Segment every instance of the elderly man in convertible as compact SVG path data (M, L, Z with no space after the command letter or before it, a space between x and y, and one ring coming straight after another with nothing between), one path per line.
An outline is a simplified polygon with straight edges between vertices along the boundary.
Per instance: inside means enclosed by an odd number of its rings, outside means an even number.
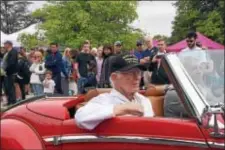
M137 58L132 55L120 55L118 56L113 56L113 57L110 63L110 80L113 88L110 93L105 93L98 96L92 99L84 106L78 109L75 115L75 120L78 126L85 129L91 130L95 128L99 124L103 121L117 116L122 116L126 115L137 116L150 117L155 116L150 101L145 97L138 93L139 89L139 85L141 78L142 71L146 69L145 66L139 64Z

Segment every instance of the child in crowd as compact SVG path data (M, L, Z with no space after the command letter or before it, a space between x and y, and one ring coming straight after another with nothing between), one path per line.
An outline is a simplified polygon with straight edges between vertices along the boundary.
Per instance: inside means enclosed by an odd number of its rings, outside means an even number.
M54 94L55 83L53 79L52 81L52 72L51 71L47 71L45 75L45 80L43 82L44 89L44 93L48 96L50 96Z

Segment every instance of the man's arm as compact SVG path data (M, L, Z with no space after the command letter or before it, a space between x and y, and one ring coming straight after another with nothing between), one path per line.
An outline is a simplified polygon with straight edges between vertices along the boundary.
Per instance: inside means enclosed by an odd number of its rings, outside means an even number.
M68 75L66 71L66 64L64 60L62 59L60 63L62 72L64 74L65 78L68 78Z
M115 105L115 106L112 104L103 104L100 102L104 99L105 101L105 97L99 96L101 97L97 96L99 97L95 97L92 101L94 100L94 102L89 102L84 106L77 110L76 114L75 115L75 119L76 123L80 128L84 128L90 130L94 129L95 127L103 121L117 116L127 115L128 114L138 116L142 116L143 114L143 108L140 104L130 103Z

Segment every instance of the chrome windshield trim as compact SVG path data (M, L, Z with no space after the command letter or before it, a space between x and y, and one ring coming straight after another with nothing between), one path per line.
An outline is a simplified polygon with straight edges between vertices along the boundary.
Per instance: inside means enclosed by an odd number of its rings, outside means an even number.
M200 94L196 91L195 87L187 75L187 73L185 73L185 70L182 64L176 54L168 54L170 55L166 55L167 59L171 65L171 68L176 76L176 79L179 81L180 85L184 91L186 93L189 100L188 103L191 104L192 109L194 109L195 114L199 121L201 121L201 117L203 113L205 108L206 108L207 104L202 98ZM179 73L179 77L178 75Z
M225 149L225 143L209 142L207 143L211 146L209 147L221 149Z
M165 138L146 137L136 136L104 136L86 135L68 135L68 136L44 138L44 139L45 142L49 142L55 145L57 145L65 143L72 143L87 142L85 143L92 142L110 142L127 143L146 144L156 144L167 145L182 146L199 147L203 148L207 148L209 146L203 141L185 140L184 140Z

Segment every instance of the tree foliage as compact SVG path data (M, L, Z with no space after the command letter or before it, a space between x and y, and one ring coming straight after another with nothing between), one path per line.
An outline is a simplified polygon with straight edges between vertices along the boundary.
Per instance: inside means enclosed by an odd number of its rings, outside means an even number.
M41 34L42 33L38 31L33 34L25 33L23 33L19 34L18 38L16 39L21 43L21 47L22 46L29 50L32 48L37 47L44 47L48 46L49 41Z
M1 11L0 9L1 15L1 31L5 33L6 34L10 34L16 32L29 26L34 23L35 23L35 20L31 17L31 13L29 12L27 8L33 2L23 1L15 1L1 0Z
M216 0L200 0L196 1L184 0L180 0L174 3L175 7L177 7L177 13L175 17L175 19L173 23L173 28L171 40L172 42L176 42L183 39L189 31L197 31L202 33L212 39L218 42L223 43L224 43L224 22L225 24L224 17L224 1Z
M168 36L158 34L154 36L153 39L156 40L162 39L168 44L170 44L170 40Z
M87 39L91 40L91 43L95 46L106 43L112 43L118 40L122 40L126 49L130 49L138 38L142 36L141 32L130 27L128 25L137 18L136 8L138 3L134 1L63 1L59 2L52 2L40 9L36 10L32 15L37 18L42 18L43 22L40 28L46 31L46 36L49 40L57 42L61 44L73 47L79 47L82 42Z

